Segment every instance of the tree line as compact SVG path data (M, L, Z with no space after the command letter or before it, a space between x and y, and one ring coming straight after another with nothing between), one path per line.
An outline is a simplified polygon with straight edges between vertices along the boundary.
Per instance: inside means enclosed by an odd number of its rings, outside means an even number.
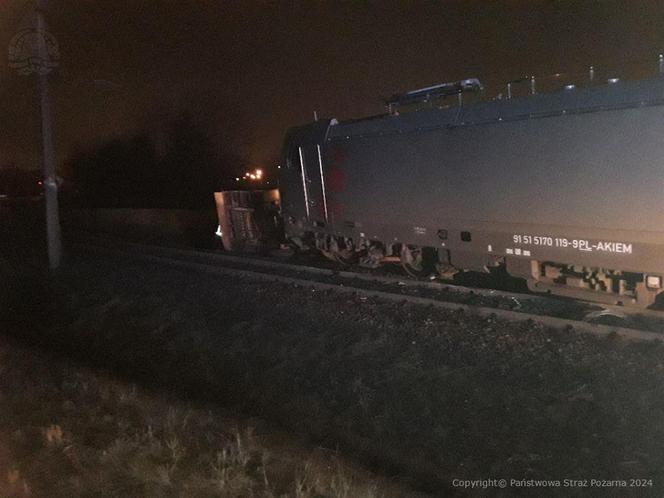
M242 159L228 146L220 147L207 130L195 120L191 114L183 113L164 125L158 140L151 131L142 131L129 136L108 140L90 149L76 151L67 162L66 169L78 202L89 207L136 207L197 208L213 204L213 192L230 187L232 178L245 167Z

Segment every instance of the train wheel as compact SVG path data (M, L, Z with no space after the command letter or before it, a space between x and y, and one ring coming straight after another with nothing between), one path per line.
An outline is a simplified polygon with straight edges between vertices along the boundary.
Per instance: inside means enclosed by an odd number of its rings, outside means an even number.
M330 243L332 253L337 262L345 266L348 266L356 264L358 260L358 254L356 253L352 239L341 237L333 239L331 245Z
M332 245L331 240L332 237L328 235L316 235L316 246L320 253L325 257L333 261L337 261L333 251L331 249Z
M384 246L380 243L375 242L370 244L366 250L362 252L362 254L359 258L359 263L362 267L375 269L379 267L382 263L385 257L385 250Z
M439 263L436 267L436 271L438 275L441 279L448 280L453 280L454 278L460 271L459 269L447 263Z
M415 278L425 278L433 274L436 270L436 264L435 251L430 248L403 244L401 252L401 264L405 271L411 276Z
M461 271L450 263L450 254L449 250L439 249L438 248L435 266L436 272L439 277L443 279L449 280L453 280L455 275Z

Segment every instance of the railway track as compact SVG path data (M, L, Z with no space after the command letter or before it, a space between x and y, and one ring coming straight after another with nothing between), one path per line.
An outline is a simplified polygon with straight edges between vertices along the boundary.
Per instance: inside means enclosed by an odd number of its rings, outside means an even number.
M626 339L639 341L664 340L664 312L629 309L506 291L462 287L438 282L410 280L389 275L337 270L255 257L231 255L218 252L184 249L127 242L109 238L90 237L72 244L73 250L119 257L130 257L174 268L216 275L230 275L245 278L281 282L289 284L383 299L395 302L407 302L451 310L460 310L483 317L494 316L505 320L518 322L530 320L545 326L559 329L572 328L576 331L598 335L616 334Z

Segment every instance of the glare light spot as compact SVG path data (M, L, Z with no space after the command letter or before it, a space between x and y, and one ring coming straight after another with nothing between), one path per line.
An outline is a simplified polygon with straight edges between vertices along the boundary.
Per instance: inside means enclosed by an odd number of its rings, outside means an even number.
M263 170L261 169L256 169L253 171L249 171L245 173L244 178L245 179L249 179L253 181L259 181L263 179Z

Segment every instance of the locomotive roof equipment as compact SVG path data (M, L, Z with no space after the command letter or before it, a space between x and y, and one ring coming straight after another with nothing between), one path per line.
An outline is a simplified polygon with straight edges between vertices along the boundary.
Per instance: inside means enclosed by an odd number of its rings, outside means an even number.
M471 78L453 82L443 83L415 90L400 94L395 94L385 100L385 105L391 108L398 105L404 105L423 102L427 102L433 99L454 95L466 92L479 92L483 88L479 80L475 78Z

